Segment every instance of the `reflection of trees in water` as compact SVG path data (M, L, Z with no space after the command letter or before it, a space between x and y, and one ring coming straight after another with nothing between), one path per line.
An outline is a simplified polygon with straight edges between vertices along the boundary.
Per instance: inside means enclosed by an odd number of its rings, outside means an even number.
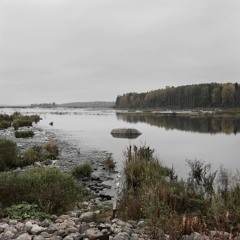
M196 132L205 133L211 133L213 134L218 133L233 134L231 133L237 134L240 130L240 119L231 118L217 117L199 117L171 115L157 115L145 114L121 113L117 113L117 119L132 123L143 122L153 126L156 126L167 129L179 129L179 130Z

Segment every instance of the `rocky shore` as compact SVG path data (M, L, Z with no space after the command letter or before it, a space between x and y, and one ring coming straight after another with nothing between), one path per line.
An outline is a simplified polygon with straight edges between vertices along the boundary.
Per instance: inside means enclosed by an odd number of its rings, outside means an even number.
M67 212L60 216L56 216L51 220L46 219L42 221L36 220L14 220L7 218L0 219L0 240L18 239L19 240L78 240L82 239L87 240L112 240L138 240L155 239L151 236L151 232L145 221L138 221L129 220L125 222L120 219L112 218L112 212L113 198L117 190L116 184L118 172L109 172L104 166L102 161L108 153L104 152L87 149L77 149L74 143L65 142L60 135L50 131L46 132L36 126L29 128L35 132L33 138L17 139L14 135L14 129L0 130L0 137L5 137L16 142L21 154L26 148L47 143L50 139L56 142L61 151L58 159L51 160L51 163L36 163L36 166L43 165L47 167L56 167L65 172L69 172L74 165L89 161L93 165L94 171L91 179L82 179L86 186L93 195L92 199L86 202L80 203L71 211ZM230 233L213 231L207 236L202 235L193 231L191 235L182 236L181 240L212 240L229 239L240 240L240 237L231 238ZM159 230L158 239L162 240L173 239ZM23 171L26 169L17 169L17 171ZM30 166L26 168L33 168L34 166Z
M116 240L129 239L135 240L146 239L150 239L145 233L145 222L141 221L137 222L133 221L124 222L119 219L115 219L111 220L110 217L100 222L98 219L101 214L101 210L92 210L95 209L102 209L109 202L104 201L100 198L95 198L88 202L84 202L80 204L79 209L72 211L60 216L55 216L55 219L50 221L46 219L43 221L29 220L21 221L6 219L0 219L0 239L3 240L13 239L24 240L42 240L46 239L51 240L72 240L89 239L93 240L100 239L98 240L112 239Z
M104 208L104 205L108 204L108 202L104 201L100 198L95 198L88 202L84 202L79 205L79 209L74 210L59 216L55 216L55 220L42 220L44 221L30 220L20 221L8 219L0 219L0 240L9 240L11 239L22 240L98 240L148 240L152 239L165 240L175 239L163 233L160 229L157 238L152 238L150 234L149 229L144 221L138 221L129 220L125 222L120 219L111 219L110 216L104 219L99 219ZM181 240L224 240L230 239L239 240L240 237L231 238L230 233L213 231L207 236L199 234L201 233L194 232L190 235L185 235L181 237ZM95 209L101 209L99 210L93 210Z
M4 137L13 141L16 142L20 154L24 152L27 148L35 146L41 146L45 144L51 140L56 143L60 151L58 158L50 161L46 161L42 163L36 162L34 166L29 166L22 169L17 169L17 171L21 171L33 168L37 166L55 167L59 168L63 172L69 172L77 165L81 164L85 162L89 162L93 168L93 172L91 178L85 178L81 179L85 186L93 193L97 195L106 196L107 200L113 198L116 192L116 182L119 181L119 173L116 171L108 171L104 165L103 161L109 154L108 152L85 148L80 150L74 143L70 141L68 142L64 141L64 137L61 132L57 133L50 130L46 131L38 127L38 125L34 125L33 127L25 127L20 129L25 130L31 130L34 132L34 136L31 138L15 138L14 131L13 127L0 131L0 137Z

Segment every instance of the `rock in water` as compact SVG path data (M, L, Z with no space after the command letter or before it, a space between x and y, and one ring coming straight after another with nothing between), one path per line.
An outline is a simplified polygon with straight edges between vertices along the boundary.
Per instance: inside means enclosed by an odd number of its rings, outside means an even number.
M125 138L134 139L138 137L138 136L142 134L142 133L137 130L138 129L130 128L116 128L111 131L111 135L116 138Z

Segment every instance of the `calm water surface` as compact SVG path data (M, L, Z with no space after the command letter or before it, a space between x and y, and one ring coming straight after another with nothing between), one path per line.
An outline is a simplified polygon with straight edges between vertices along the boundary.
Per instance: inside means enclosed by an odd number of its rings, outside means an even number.
M217 170L222 164L225 168L233 170L240 169L240 162L239 158L240 154L240 122L235 120L217 119L200 120L195 118L191 119L175 118L173 116L163 117L136 115L117 114L115 110L75 109L20 109L20 112L32 114L37 113L41 115L42 119L38 126L48 131L52 131L60 134L62 138L73 143L76 147L81 148L87 147L93 149L106 151L113 154L114 159L118 162L118 168L121 169L124 159L123 153L130 144L139 145L145 145L149 146L155 150L155 154L161 162L170 167L173 166L181 177L185 177L189 169L186 164L186 159L199 160L212 164L213 168ZM113 138L110 133L113 128L136 128L143 134L136 139ZM0 112L12 113L17 109L1 109ZM50 121L54 123L53 126L49 126Z

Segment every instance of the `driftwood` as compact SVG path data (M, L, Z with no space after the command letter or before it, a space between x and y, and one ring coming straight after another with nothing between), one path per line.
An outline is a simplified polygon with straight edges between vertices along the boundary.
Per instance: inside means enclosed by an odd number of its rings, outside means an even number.
M140 135L143 134L136 129L130 128L116 128L118 129L114 129L111 131L111 135L116 138L128 138L132 139L136 138Z

